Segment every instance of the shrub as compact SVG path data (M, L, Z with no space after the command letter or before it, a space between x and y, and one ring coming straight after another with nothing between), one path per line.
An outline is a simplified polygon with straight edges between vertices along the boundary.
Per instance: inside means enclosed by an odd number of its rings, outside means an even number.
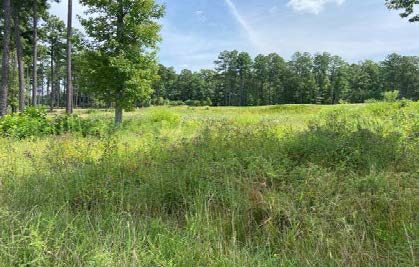
M68 132L81 132L82 128L81 118L76 115L64 115L62 116L57 116L51 121L51 125L52 125L54 130L54 134L62 134Z
M363 102L365 103L375 103L380 102L376 99L372 98L370 99L368 99Z
M213 104L210 98L208 96L205 100L201 101L201 105L204 106L212 106Z
M185 104L189 106L195 107L202 106L202 105L201 101L197 100L188 100L184 102L186 103Z
M383 93L383 97L385 102L396 102L398 100L399 96L399 91L397 90L393 91L390 91Z
M182 100L179 100L175 101L171 101L170 100L169 105L174 106L181 106L185 105L185 102L181 101Z
M172 125L175 125L180 122L180 115L178 115L178 114L165 109L159 109L152 111L149 116L149 120L152 122L162 122L164 121Z
M339 102L339 104L349 104L349 101L342 99L340 99Z
M205 100L186 100L185 102L181 101L172 101L171 100L170 105L186 105L192 107L208 106L212 106L213 104L210 98L206 98Z
M42 109L28 108L25 112L21 113L16 113L7 115L0 119L0 132L2 136L12 137L20 139L28 137L39 136L52 133L53 132L53 128L48 119L45 110Z
M159 98L154 98L151 102L152 105L157 106L164 106L164 105L168 104L168 100L167 100L162 97L157 97Z
M44 109L28 108L22 113L16 113L5 116L0 119L0 135L6 137L21 139L33 137L38 137L55 134L56 135L61 135L67 133L79 133L85 136L91 135L98 136L104 135L109 129L111 123L103 119L94 118L90 119L83 119L76 115L57 115L54 117L48 117Z
M149 107L153 104L151 103L152 101L150 100L147 100L143 101L139 103L138 104L139 107Z

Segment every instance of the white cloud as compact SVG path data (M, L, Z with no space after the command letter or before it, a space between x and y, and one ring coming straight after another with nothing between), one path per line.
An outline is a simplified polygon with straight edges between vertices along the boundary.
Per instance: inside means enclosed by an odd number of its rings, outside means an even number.
M288 2L288 6L292 7L295 11L309 13L318 14L323 10L325 5L329 3L334 3L338 5L344 4L345 0L291 0Z
M239 12L236 6L232 1L233 0L224 0L235 20L239 23L242 28L246 33L247 34L250 41L256 48L263 50L265 49L265 45L261 41L256 33L253 29Z

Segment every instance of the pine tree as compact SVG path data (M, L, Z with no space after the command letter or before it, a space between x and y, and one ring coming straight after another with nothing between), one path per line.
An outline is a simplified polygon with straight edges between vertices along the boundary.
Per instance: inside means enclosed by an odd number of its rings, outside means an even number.
M0 117L1 117L7 114L8 104L8 93L9 87L8 89L9 79L9 65L10 43L11 21L11 9L10 0L3 0L4 33L3 37L2 64L2 75L0 93Z

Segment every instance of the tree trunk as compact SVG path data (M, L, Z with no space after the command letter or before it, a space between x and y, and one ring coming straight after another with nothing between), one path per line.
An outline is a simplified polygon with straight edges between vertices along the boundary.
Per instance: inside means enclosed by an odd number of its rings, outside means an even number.
M32 93L32 104L34 107L37 103L37 65L38 51L37 47L38 39L38 10L38 5L37 1L39 0L34 0L33 3L33 74L32 72L33 78L32 76L33 81L32 86L33 84Z
M15 37L17 56L18 70L19 98L19 112L23 112L25 108L25 87L24 72L23 51L21 39L19 15L17 11L18 10L15 10L14 15L14 25Z
M50 111L54 111L53 110L55 104L54 97L55 99L54 81L54 47L52 43L50 52L51 54L51 69L50 86L51 86L50 91Z
M119 126L122 122L123 118L123 109L120 104L116 103L115 112L115 125Z
M68 0L68 13L67 34L67 106L66 111L69 115L73 113L73 95L72 74L72 22L72 0Z
M50 95L50 77L46 77L47 80L45 81L47 82L46 87L46 99L43 101L47 103L45 104L48 104L48 98Z
M43 103L45 88L44 89L45 85L45 82L44 84L45 79L45 75L44 71L45 71L43 63L41 62L40 68L41 80L42 81L41 84L41 93L39 97L38 98L38 104L42 105Z
M31 77L30 72L31 66L27 66L26 69L25 74L26 80L25 78L26 86L24 87L29 88L31 87L30 83ZM29 63L28 65L30 65Z
M18 77L17 79L18 73L17 54L13 49L12 47L10 53L13 55L8 59L10 59L9 66L13 69L9 69L10 73L9 74L9 89L14 88L15 84L15 81L18 81ZM11 109L11 113L16 113L18 109L18 104L13 101L8 103ZM12 17L11 19L12 21L13 15L13 7L12 5L11 10ZM14 92L9 90L9 95L10 97L10 93L14 93ZM14 34L12 33L13 29L11 27L11 35ZM12 35L11 38L13 38ZM16 95L12 96L15 97L15 96Z
M59 75L58 77L58 81L57 79L55 88L56 98L56 106L58 109L62 106L60 106L61 98L61 81Z
M117 38L119 42L119 44L123 43L124 35L124 14L122 2L121 0L117 0L118 4L117 25ZM119 90L116 101L115 108L115 125L119 126L122 122L123 118L123 109L120 103L123 99L123 88L122 84L120 89L119 87ZM117 50L121 50L123 48L118 46Z
M1 117L7 114L7 106L8 108L7 100L8 94L9 72L9 64L10 42L10 24L11 14L10 0L3 0L4 27L3 43L2 60L2 73L0 97L0 117Z

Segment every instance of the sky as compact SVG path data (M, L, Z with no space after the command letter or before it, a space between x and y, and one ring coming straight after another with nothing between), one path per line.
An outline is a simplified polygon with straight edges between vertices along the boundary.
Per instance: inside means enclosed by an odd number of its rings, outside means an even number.
M289 60L294 52L298 51L315 53L324 51L341 56L349 62L358 62L366 59L381 60L389 54L394 52L402 54L419 56L419 23L414 24L400 18L397 11L388 11L384 5L384 0L157 0L166 5L166 16L161 20L162 28L162 41L160 45L159 58L161 63L167 66L172 66L179 70L186 68L194 70L214 67L214 61L220 52L226 50L236 50L249 52L252 56L275 52ZM66 1L64 0L59 4L52 4L52 13L64 19L66 18ZM74 0L74 15L82 15L84 8ZM76 20L73 26L82 28Z

